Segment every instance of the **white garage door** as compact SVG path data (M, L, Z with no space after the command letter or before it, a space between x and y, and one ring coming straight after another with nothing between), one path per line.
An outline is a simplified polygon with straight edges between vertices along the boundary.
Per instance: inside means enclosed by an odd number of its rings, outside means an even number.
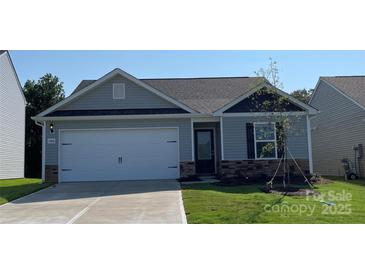
M87 130L63 130L60 134L60 182L81 181L129 180L154 179L173 179L178 178L179 174L178 153L178 134L177 129L165 128L161 129L149 129Z

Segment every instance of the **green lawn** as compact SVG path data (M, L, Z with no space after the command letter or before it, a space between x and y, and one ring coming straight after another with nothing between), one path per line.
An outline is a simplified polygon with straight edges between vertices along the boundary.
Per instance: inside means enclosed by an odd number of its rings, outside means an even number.
M6 203L10 201L26 195L44 188L50 186L50 184L41 184L41 179L29 178L23 178L21 179L10 179L0 180L0 205Z
M365 180L359 180L347 182L337 178L334 183L319 185L315 187L322 195L322 199L318 199L302 197L293 197L264 193L259 189L259 185L225 187L208 184L183 185L183 199L188 223L297 223L365 223ZM336 203L331 205L321 203L321 200L328 202L330 201Z

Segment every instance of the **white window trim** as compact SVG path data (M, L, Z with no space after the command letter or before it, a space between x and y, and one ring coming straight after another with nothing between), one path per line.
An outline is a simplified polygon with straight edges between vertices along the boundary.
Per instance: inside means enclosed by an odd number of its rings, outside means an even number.
M277 159L278 155L277 150L277 145L276 130L276 126L275 122L255 122L253 123L254 127L254 146L255 156L255 160L273 160ZM259 124L273 124L274 126L274 139L260 140L256 140L256 125ZM267 158L258 158L257 155L257 148L256 144L262 142L274 142L275 150L275 157Z
M125 99L125 84L123 83L113 83L113 100L121 100ZM115 96L115 90L116 86L122 86L123 88L123 95L120 97Z

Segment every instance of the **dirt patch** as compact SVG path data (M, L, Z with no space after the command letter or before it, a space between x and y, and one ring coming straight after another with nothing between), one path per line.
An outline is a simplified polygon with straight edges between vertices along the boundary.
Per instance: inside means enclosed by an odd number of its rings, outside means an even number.
M311 183L314 184L326 184L333 183L333 181L329 179L323 177L319 175L313 175L310 179Z

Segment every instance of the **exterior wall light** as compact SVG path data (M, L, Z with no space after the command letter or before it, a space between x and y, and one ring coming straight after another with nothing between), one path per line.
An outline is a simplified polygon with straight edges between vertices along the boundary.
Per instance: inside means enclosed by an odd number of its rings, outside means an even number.
M54 132L54 125L52 122L49 127L50 133L53 134Z

